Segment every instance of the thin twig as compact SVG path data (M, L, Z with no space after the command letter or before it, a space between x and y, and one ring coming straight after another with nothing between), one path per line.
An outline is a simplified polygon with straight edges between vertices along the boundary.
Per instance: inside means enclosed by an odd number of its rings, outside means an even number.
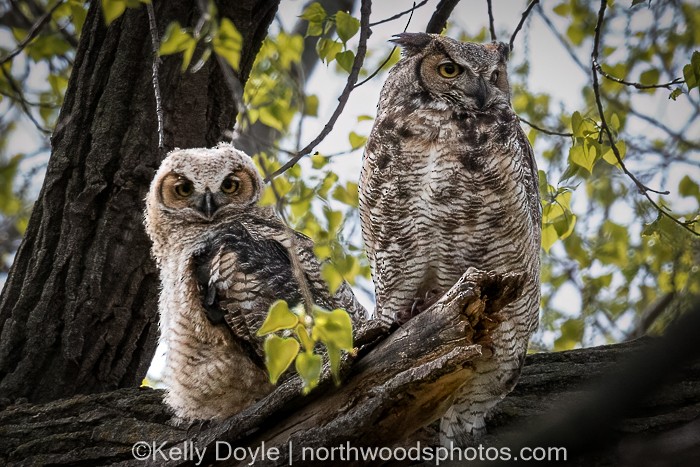
M521 117L518 117L521 121L534 129L546 134L551 135L566 137L574 137L573 133L565 132L559 132L543 128Z
M39 131L45 134L51 134L51 131L43 127L36 119L29 109L23 96L22 90L18 87L11 75L6 71L5 67L0 66L0 70L6 79L11 88L17 97L17 100L25 114L31 121Z
M459 2L459 0L441 0L437 6L435 11L429 21L426 31L427 33L440 34L445 27L446 27L447 21L455 7Z
M296 164L302 158L313 150L332 130L341 113L342 113L356 82L366 54L367 44L367 40L371 32L369 26L369 19L371 12L371 0L362 0L361 4L360 33L358 48L352 68L347 80L345 88L338 99L339 103L330 119L326 124L318 136L305 147L297 153L281 167L268 177L266 177L266 181L270 181Z
M146 5L148 15L152 46L153 57L152 70L152 82L156 105L157 126L158 136L158 147L161 152L161 157L163 156L162 151L164 148L164 119L162 105L162 101L159 83L159 65L160 61L159 52L160 47L156 20L152 2L148 2Z
M678 84L682 84L686 81L682 78L676 78L669 82L661 84L650 85L646 85L636 82L630 82L620 78L618 78L604 71L599 63L595 59L593 63L599 73L607 79L621 84L634 87L637 89L649 89L662 88L671 89L671 86Z
M629 171L623 162L622 157L615 143L615 139L605 119L599 87L598 72L596 65L598 57L598 52L606 7L607 7L607 0L601 0L601 4L598 15L595 31L594 42L591 57L591 68L593 80L593 87L597 109L601 120L601 130L605 132L614 154L620 167L627 176L634 182L638 189L656 209L661 215L665 216L689 232L696 236L700 236L700 233L694 231L689 225L689 223L682 222L660 207L650 196L649 192L661 194L669 194L669 192L662 192L650 189L637 179L636 176Z
M519 22L510 39L509 46L509 50L512 51L514 47L514 42L516 37L518 33L521 29L534 6L539 3L539 0L532 0L523 13L521 18Z
M386 19L369 24L370 27L372 27L392 21L393 21L407 14L413 15L413 12L417 9L425 5L429 0L424 0L417 4L414 1L412 8L399 13Z
M391 50L391 51L386 58L375 71L363 80L355 85L354 88L360 87L361 86L372 79L374 77L382 70L391 59L397 47L395 45ZM410 11L410 15L408 20L404 28L403 32L406 32L411 22L413 16L413 12L417 7L414 1L413 7Z
M497 38L495 28L495 21L493 13L492 4L492 0L487 0L487 4L489 20L489 26L491 38L492 41L497 41Z
M53 12L65 2L65 0L59 0L56 4L43 14L28 32L26 37L22 40L14 50L4 57L0 58L0 66L11 60L23 51L25 47L29 44L49 21Z
M540 6L536 11L548 27L554 36L558 39L560 43L565 49L572 60L581 70L584 74L588 74L588 68L578 57L567 40L561 34L548 16L544 12Z

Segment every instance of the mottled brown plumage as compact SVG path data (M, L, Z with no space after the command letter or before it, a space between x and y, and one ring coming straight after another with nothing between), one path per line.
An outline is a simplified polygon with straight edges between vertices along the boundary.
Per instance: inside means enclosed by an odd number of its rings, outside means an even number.
M441 423L441 442L467 445L484 432L484 415L516 384L530 335L537 326L539 294L540 209L536 166L532 150L511 107L506 65L507 45L498 43L484 44L462 43L445 37L425 34L400 34L394 41L403 47L403 57L391 71L382 91L377 116L365 150L360 185L360 208L363 237L373 271L379 318L402 321L425 309L451 287L469 267L506 272L524 272L529 279L520 298L501 313L505 320L491 332L492 341L475 365L475 375L462 388Z
M320 265L314 256L312 240L287 228L270 208L257 206L262 190L262 179L248 156L229 145L220 145L211 149L174 150L164 161L154 179L147 199L146 227L153 244L152 252L160 268L162 287L159 304L161 323L161 337L168 345L165 379L168 388L166 400L178 417L188 420L225 418L239 412L272 391L263 363L263 339L255 335L274 300L284 298L292 307L303 300L290 262L290 251L296 251L315 303L328 309L342 308L352 312L362 310L346 283L332 296L320 275ZM356 312L352 317L356 322L365 318Z

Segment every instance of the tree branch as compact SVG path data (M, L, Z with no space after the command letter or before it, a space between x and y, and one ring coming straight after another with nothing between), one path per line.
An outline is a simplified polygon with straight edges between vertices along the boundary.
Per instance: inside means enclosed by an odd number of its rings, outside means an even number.
M621 84L634 87L641 90L648 89L662 88L671 89L671 86L685 83L685 80L681 78L676 78L669 82L661 84L649 85L644 85L640 83L627 81L623 79L614 76L608 73L603 70L601 65L596 61L595 65L598 72L607 79Z
M280 175L292 167L302 158L310 153L332 130L336 122L343 111L356 82L366 54L367 46L367 40L371 32L369 25L369 20L371 12L371 0L361 0L360 34L358 47L354 62L345 87L338 99L339 103L331 117L317 137L301 150L299 151L277 170L264 180L268 182Z
M459 0L440 0L435 11L431 17L427 26L426 31L427 33L440 34L445 27L446 27L447 21L456 6L459 2Z
M202 441L217 427L179 427L171 423L171 414L162 403L163 391L133 388L60 400L44 404L19 404L0 411L0 464L16 465L105 465L117 463L127 466L143 466L144 462L133 459L132 447L138 442L174 445L180 440L195 438ZM649 358L644 349L652 350L656 357L666 355L650 347L657 339L647 338L626 343L571 351L528 355L518 385L493 411L487 422L489 433L484 441L486 446L505 446L513 449L524 442L522 434L541 435L543 417L550 416L561 409L561 402L574 406L594 400L595 391L606 390L600 383L604 375L619 374L629 361L645 362ZM642 373L664 383L661 389L638 402L638 406L628 410L625 417L607 425L597 423L594 430L587 425L577 427L592 434L608 428L604 442L597 446L602 452L586 451L567 458L579 465L593 466L614 465L647 465L642 461L650 459L688 459L688 455L698 451L697 442L683 442L697 439L698 419L700 415L700 359L687 355L691 362L682 366L673 363L671 378L660 378L642 365ZM288 420L280 409L285 406L294 416L316 406L330 396L315 397L319 388L306 397L298 395L299 386L289 388L293 395L287 402L265 399L276 406L271 411L261 404L262 415L251 423L245 419L241 430L262 425L265 419L270 427L278 420ZM430 446L436 438L435 426L431 425L400 444L412 448L419 439L424 447ZM362 394L354 394L335 410L366 396L382 397L381 387L363 387ZM242 442L231 446L250 446L255 437L242 437ZM359 377L353 375L340 390ZM546 441L541 447L558 447ZM601 413L600 408L593 408L592 414ZM662 368L661 373L669 374L668 368ZM410 398L410 393L403 393L403 398ZM402 427L398 419L394 427ZM301 449L303 445L295 444L295 449ZM282 386L274 392L282 393ZM329 449L339 444L324 446Z
M521 29L525 21L529 15L535 5L539 3L539 0L532 0L523 13L519 22L510 39L509 44L509 49L511 53L514 48L514 42L516 37L518 33Z
M148 2L146 5L148 16L153 54L152 75L152 80L156 109L158 140L158 146L161 158L165 157L164 150L164 121L161 95L159 81L159 66L160 62L159 49L160 45L159 41L157 25L154 11L152 3Z
M376 22L370 23L369 26L372 27L392 21L393 21L407 14L413 15L413 12L417 9L425 5L429 0L424 0L417 4L414 1L412 8L408 9L390 17ZM410 19L409 22L410 24Z
M26 37L22 40L14 50L4 57L0 58L0 67L6 63L22 52L27 45L37 36L42 29L49 21L53 12L65 2L65 0L59 0L56 4L43 14L32 27L28 32Z
M363 80L355 85L354 88L359 87L366 83L376 76L386 65L391 59L397 47L394 45L384 61L370 74ZM417 7L414 1L413 8L407 11L410 11L410 15L408 20L402 32L406 32L410 24L413 17L413 12ZM422 3L425 4L425 2Z
M559 132L551 130L546 129L536 125L525 119L521 117L518 117L520 121L524 122L524 123L533 128L545 134L566 137L573 137L573 133L567 132Z
M495 21L492 8L492 0L487 0L487 6L489 21L489 27L491 38L492 41L496 41L497 37L495 29Z
M48 418L43 418L44 431L38 424L34 407L23 405L14 406L0 413L0 461L27 461L37 464L88 461L105 463L131 460L131 446L138 441L166 442L166 450L191 442L213 454L216 441L236 442L236 446L257 446L264 440L267 447L278 446L283 453L289 440L300 446L331 446L348 441L357 446L387 446L401 441L408 435L441 416L451 404L454 393L472 373L469 362L481 354L481 344L489 343L491 330L504 318L498 312L520 295L525 277L512 274L501 275L470 268L437 303L376 344L386 332L380 321L370 321L356 331L357 358L353 365L346 361L343 371L345 383L335 390L328 376L309 398L301 395L301 381L295 374L267 397L225 422L194 431L168 424L168 411L158 405L160 392L131 390L100 395L82 396L37 407ZM109 449L87 449L86 439L108 441ZM44 446L44 452L35 448L49 437L64 440L56 446ZM90 436L85 435L86 426L92 432ZM288 458L279 461L288 465ZM298 452L291 459L298 460Z
M598 52L605 13L607 5L607 0L601 0L601 4L595 29L593 50L591 56L591 68L593 79L593 87L597 109L601 122L601 131L604 131L610 144L618 163L625 174L632 180L639 190L657 210L661 215L668 218L681 227L695 236L700 237L700 233L697 232L690 227L691 223L680 221L663 209L653 200L649 194L650 191L661 194L668 194L668 192L660 192L650 189L638 180L635 175L628 170L623 161L620 153L615 143L615 138L606 121L603 109L599 86L598 75Z

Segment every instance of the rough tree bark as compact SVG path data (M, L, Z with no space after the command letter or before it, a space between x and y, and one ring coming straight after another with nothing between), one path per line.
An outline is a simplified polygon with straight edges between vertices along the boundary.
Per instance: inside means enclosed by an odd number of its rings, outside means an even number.
M421 430L406 442L406 436L442 414L456 388L470 376L469 360L488 347L489 330L499 321L498 310L518 294L520 278L471 271L439 302L383 340L371 323L359 332L357 344L362 345L356 362L347 366L346 381L339 389L324 383L309 396L300 396L301 382L292 377L265 399L221 424L182 427L172 423L168 409L161 404L162 392L149 389L127 389L39 404L17 404L0 413L0 463L11 465L144 465L143 460L135 460L132 448L138 442L161 447L166 456L174 449L205 450L205 464L215 461L216 441L226 441L233 447L278 447L282 456L274 462L258 462L254 465L288 465L290 439L296 447L291 455L295 465L304 465L301 447L369 446L414 445L419 439L424 447L436 443L434 427ZM487 446L509 447L516 456L518 447L569 447L568 459L574 465L649 465L686 465L679 462L700 458L700 357L691 338L700 321L700 313L695 313L695 323L685 322L683 331L657 340L644 340L597 348L529 356L519 385L496 409L488 423L489 435L484 441ZM160 454L147 456L147 465L192 465L191 461L166 462Z
M169 447L188 437L200 438L206 433L197 435L198 427L188 429L171 426L168 410L162 403L162 391L147 389L123 389L112 392L71 398L40 405L23 404L11 407L0 413L0 463L7 465L107 465L116 463L144 466L143 462L134 460L131 450L135 442L147 440L159 445L165 441ZM572 464L584 466L627 465L633 466L648 465L684 465L681 460L700 460L698 444L700 428L700 361L696 359L693 363L680 369L671 380L618 423L612 426L611 443L601 452L592 452L568 457ZM561 400L576 403L584 400L591 382L612 371L623 361L639 352L644 343L632 342L618 345L555 353L528 356L519 385L497 408L488 425L490 433L485 441L487 445L508 446L507 440L514 430L533 430L533 420L552 411ZM434 441L434 433L427 431L421 438L423 445ZM232 446L246 446L246 442L231 442ZM268 418L268 424L285 418Z
M151 179L160 162L154 96L151 80L152 49L146 8L129 9L109 27L105 26L98 1L91 2L57 127L52 139L52 153L43 186L0 299L0 396L5 402L23 397L35 402L138 385L145 374L154 351L158 332L156 313L158 282L155 266L149 257L150 245L142 227L143 201ZM211 146L223 139L224 131L232 128L238 110L214 59L196 73L180 73L180 57L166 57L159 68L165 127L164 149ZM245 81L280 0L241 0L234 2L219 2L219 15L231 18L243 36L240 79ZM173 20L192 27L200 16L196 0L154 1L160 36Z

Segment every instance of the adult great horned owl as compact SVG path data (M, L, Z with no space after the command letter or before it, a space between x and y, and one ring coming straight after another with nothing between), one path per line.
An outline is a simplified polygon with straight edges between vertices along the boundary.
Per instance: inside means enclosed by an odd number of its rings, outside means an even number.
M248 156L229 145L220 145L212 149L173 150L163 162L152 183L147 198L145 218L146 230L153 243L152 252L160 269L162 288L159 300L161 336L168 346L164 379L168 387L166 401L178 417L188 420L224 418L235 414L272 391L263 363L262 340L255 336L274 300L284 299L292 306L302 301L302 296L291 265L290 248L294 248L315 303L327 309L342 308L350 311L361 310L346 283L332 297L320 275L320 266L314 255L312 240L287 228L270 208L257 206L263 186L262 179ZM352 317L355 321L364 318L357 313Z
M366 146L360 182L360 210L364 243L372 266L377 302L377 312L383 320L403 320L426 308L454 284L469 267L526 274L527 282L520 298L501 312L506 318L492 333L493 345L475 364L474 376L458 392L454 402L441 421L441 443L468 444L485 432L484 416L517 382L529 339L538 322L541 219L537 171L532 150L511 107L506 65L508 46L498 43L484 44L464 43L436 35L403 33L393 40L403 48L403 57L390 72L382 91L376 121Z

